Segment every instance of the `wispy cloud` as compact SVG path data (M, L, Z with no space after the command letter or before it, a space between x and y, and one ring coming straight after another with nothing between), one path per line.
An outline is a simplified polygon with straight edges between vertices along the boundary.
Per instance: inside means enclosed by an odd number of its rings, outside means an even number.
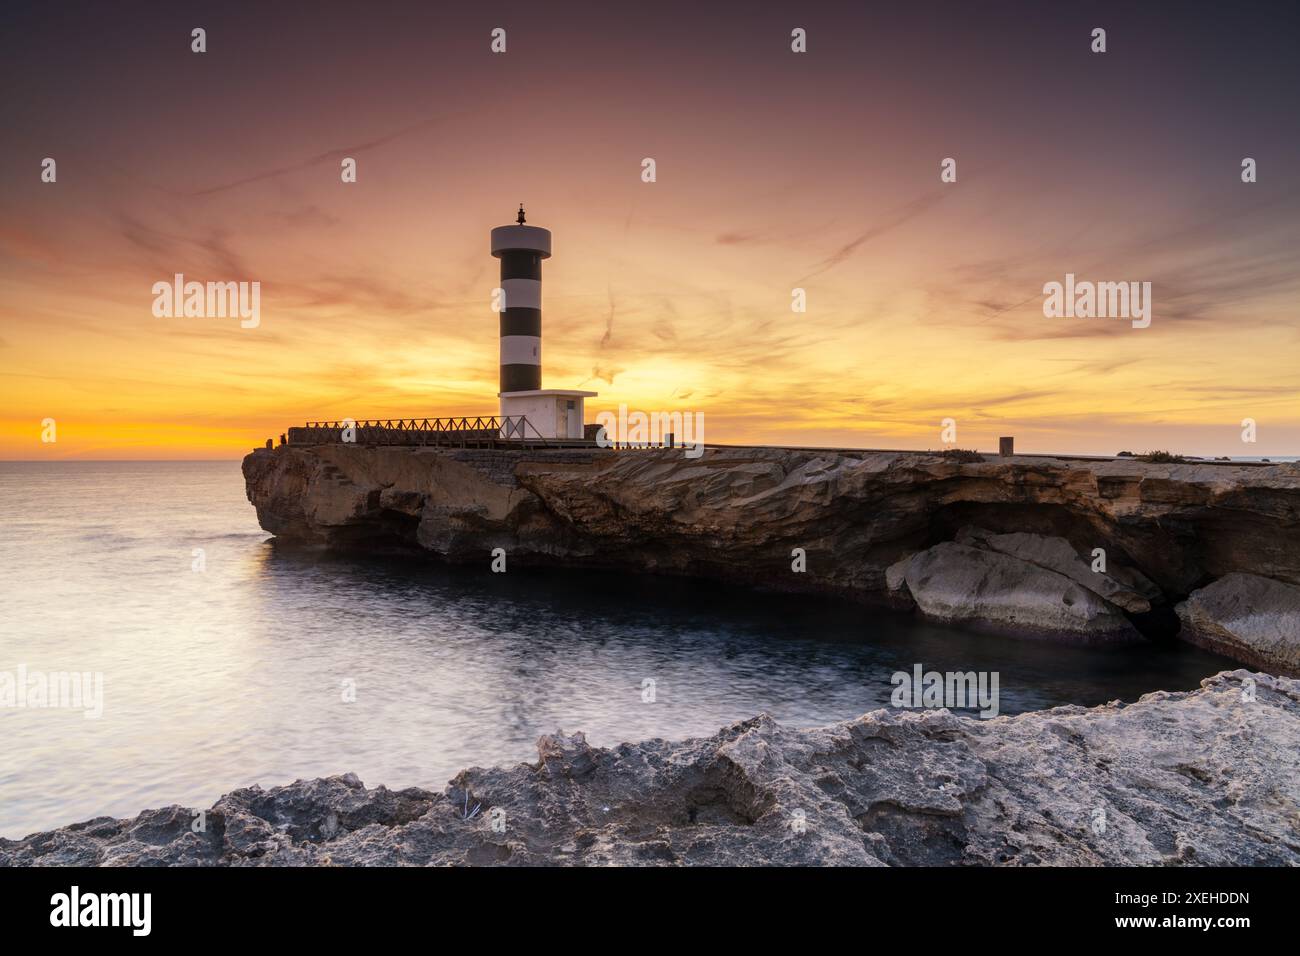
M313 168L325 164L339 165L344 157L350 157L386 146L408 135L425 130L446 122L449 117L439 116L426 119L367 141L326 151L293 163L258 172L229 181L198 189L188 193L193 197L204 197Z

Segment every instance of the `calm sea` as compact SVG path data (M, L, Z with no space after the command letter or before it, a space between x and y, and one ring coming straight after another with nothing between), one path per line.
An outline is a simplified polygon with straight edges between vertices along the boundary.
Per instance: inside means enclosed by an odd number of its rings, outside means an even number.
M816 598L761 595L695 582L588 572L447 568L431 561L331 557L277 546L258 528L237 463L0 463L0 573L4 582L0 634L0 673L74 671L103 675L103 715L95 719L68 708L0 707L0 836L16 837L99 815L125 816L170 803L204 808L231 788L354 771L369 785L441 787L459 768L535 760L535 741L543 732L584 730L593 744L711 734L722 725L765 711L791 725L812 727L887 705L893 672L921 663L929 670L998 671L1003 714L1067 703L1090 705L1160 689L1188 689L1229 662L1181 645L1081 650L919 623L907 616ZM646 680L653 680L654 702L644 701Z

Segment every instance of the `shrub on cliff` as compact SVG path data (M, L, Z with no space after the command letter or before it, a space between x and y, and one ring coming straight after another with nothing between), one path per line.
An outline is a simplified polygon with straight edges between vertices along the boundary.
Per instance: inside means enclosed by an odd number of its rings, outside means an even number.
M945 449L935 453L938 457L950 459L960 462L983 462L987 459L978 451L962 449L952 448L950 449Z

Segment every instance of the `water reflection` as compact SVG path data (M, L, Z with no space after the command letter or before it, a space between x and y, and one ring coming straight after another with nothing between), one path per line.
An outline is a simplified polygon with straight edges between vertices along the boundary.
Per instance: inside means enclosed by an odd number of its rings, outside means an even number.
M0 835L12 836L101 814L126 815L171 802L203 807L228 789L353 770L372 785L441 787L461 767L533 760L536 737L559 728L585 731L594 744L703 735L764 710L791 726L810 726L843 719L889 704L892 674L921 662L928 670L999 671L1002 713L1136 697L1153 689L1189 689L1228 662L1183 645L1097 648L1064 647L926 624L904 615L832 600L755 593L687 580L593 572L523 569L449 568L430 561L345 558L278 546L259 530L232 464L133 463L38 473L0 466L6 536L0 539L0 570L13 585L8 615L0 623L0 669L28 666L105 672L105 716L95 721L67 711L0 710ZM205 570L192 572L193 549L203 548ZM655 681L654 703L641 699L646 679Z

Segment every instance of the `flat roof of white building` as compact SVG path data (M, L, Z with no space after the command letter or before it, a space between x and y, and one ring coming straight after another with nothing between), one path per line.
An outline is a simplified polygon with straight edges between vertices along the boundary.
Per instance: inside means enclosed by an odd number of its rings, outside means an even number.
M595 397L599 393L592 391L553 389L532 390L508 392L499 392L498 397L506 398L513 397L533 397L554 396L577 397Z

